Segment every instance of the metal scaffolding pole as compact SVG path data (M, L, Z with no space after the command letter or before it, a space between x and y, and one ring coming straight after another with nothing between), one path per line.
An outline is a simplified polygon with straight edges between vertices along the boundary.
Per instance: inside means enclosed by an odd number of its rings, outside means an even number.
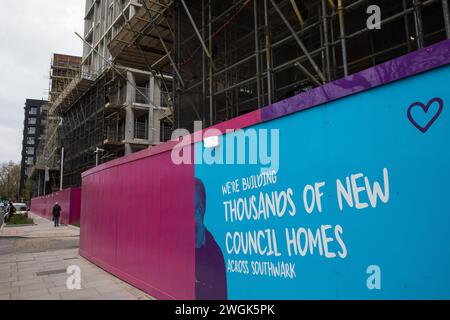
M213 83L214 79L213 78L213 71L214 65L213 58L210 54L209 59L210 57L209 64L209 117L210 122L209 123L211 127L214 123L213 106L214 100L214 94L213 89L214 91ZM212 1L210 0L208 2L208 6L209 28L209 51L211 54L213 46L212 41L213 41L212 34L213 23L212 22Z
M443 13L444 17L444 21L446 33L447 39L450 39L450 14L448 0L442 0Z
M325 65L327 80L331 82L330 59L330 47L328 29L327 7L326 1L327 0L321 0L322 10L322 16L323 30L324 36L325 56Z
M409 18L407 14L405 14L404 17L405 30L405 34L408 50L409 53L411 50L411 45L410 40L411 42L411 37L409 27ZM402 8L404 12L405 10L406 12L407 8L406 0L402 0Z
M338 6L339 24L341 41L342 57L344 72L344 76L348 76L348 71L347 50L346 38L345 29L345 25L343 7L342 0L338 0Z
M44 179L44 183L43 188L44 196L46 196L46 192L47 176L47 168L45 168Z
M297 43L301 49L308 59L308 60L313 67L313 68L318 75L322 82L323 83L327 82L323 74L320 70L320 69L317 65L314 60L311 56L307 49L304 45L291 25L281 10L275 2L275 0L270 0L272 5L277 12L280 17L283 21L286 26L292 34Z
M419 0L413 0L414 12L414 17L416 32L417 44L418 48L424 48L423 29L422 20L421 9Z
M203 119L202 119L204 124L206 125L207 117L206 113L207 107L207 84L206 82L208 77L207 72L207 58L206 53L203 49L202 54L202 89ZM206 1L208 0L202 0L202 38L205 39L206 37L206 20L205 22L206 14Z
M262 101L261 86L261 70L260 53L259 32L258 6L259 1L254 1L254 22L255 42L256 70L257 84L256 82L257 88L257 94L258 108L261 108L263 105Z
M184 86L184 81L179 71L177 66L174 61L172 56L168 49L162 36L158 26L150 9L149 9L146 1L144 1L144 7L148 14L150 19L151 24L152 24L154 29L157 31L158 37L161 43L166 54L169 59L180 82L183 88Z
M264 5L265 27L265 44L266 58L267 80L268 102L269 105L271 105L273 101L272 75L272 71L271 52L272 48L271 43L269 23L268 5L267 1L269 0L264 0Z
M181 108L180 97L178 93L178 88L174 80L173 86L172 90L174 99L175 109L177 113L176 119L176 127L177 129L181 127ZM173 22L175 26L174 29L179 30L181 26L180 11L179 6L176 2L173 7L173 16L176 17ZM176 58L178 65L181 61L180 38L180 32L175 33L175 42Z
M307 76L316 86L320 86L322 84L304 67L300 62L296 62L298 63L295 63L295 66Z
M302 30L304 27L304 20L301 13L299 8L295 0L290 0L291 4L292 7L298 19Z
M64 164L64 147L62 147L61 150L61 156L60 173L60 191L64 190L63 189L63 180Z
M41 171L39 171L38 176L38 180L37 187L38 187L37 194L38 192L37 196L39 197L42 195L40 194L41 188Z
M308 90L312 83L316 86L387 60L404 53L415 49L415 40L422 46L426 41L435 42L443 39L443 29L450 38L450 19L448 9L448 0L404 0L396 2L388 2L390 14L382 19L383 29L390 23L400 31L388 39L381 39L366 28L364 17L350 25L349 21L356 19L358 14L370 0L345 1L341 0L318 0L308 3L308 15L298 12L298 2L290 0L254 0L253 7L242 12L246 19L234 19L241 10L232 11L248 1L244 0L216 2L212 0L205 0L197 6L193 5L196 1L180 0L178 4L178 18L183 17L178 28L195 30L186 37L184 31L177 47L178 63L185 54L190 56L182 65L195 61L181 70L191 80L185 89L175 94L182 99L177 102L200 101L198 97L203 93L204 122L213 124L263 105L269 104L300 91ZM441 3L445 20L440 19L436 24L428 25L428 20L422 20L422 13L428 17L431 11L441 17ZM211 75L211 67L214 63L217 67ZM301 72L301 78L297 72L292 73L295 68ZM217 16L211 16L211 3L213 11ZM415 23L417 38L413 28ZM217 36L224 29L223 35ZM300 21L301 29L296 21ZM229 12L223 15L225 9Z
M185 0L180 0L190 21L193 28L205 52L210 59L212 59L212 56L210 51L206 46L205 42L204 42L193 18L188 7L187 6L185 2Z

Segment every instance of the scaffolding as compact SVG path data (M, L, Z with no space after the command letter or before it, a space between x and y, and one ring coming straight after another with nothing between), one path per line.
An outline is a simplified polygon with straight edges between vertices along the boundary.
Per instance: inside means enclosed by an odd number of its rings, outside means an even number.
M40 110L43 115L41 122L43 130L36 153L36 163L30 171L30 178L34 179L39 186L47 183L49 188L34 188L37 190L46 190L46 192L51 192L59 189L59 171L61 163L61 143L60 134L63 118L56 112L59 99L60 99L73 80L81 77L81 57L59 54L54 54L51 60L50 71L49 103ZM46 170L50 180L45 183L44 179Z
M80 185L82 172L96 165L98 160L104 162L156 145L169 139L174 129L183 128L193 131L194 121L201 121L207 127L236 117L400 56L450 37L450 16L448 0L165 0L87 0L86 8L83 61L76 77L53 96L49 114L55 117L50 127L59 127L59 136L53 141L49 133L49 150L59 150L55 146L64 147L66 156L64 163L64 187ZM368 29L367 24L369 4L381 7L381 29Z
M81 57L66 55L58 54L54 54L51 61L50 75L49 94L49 102L52 103L56 100L67 87L73 79L79 76L81 71Z
M209 126L224 121L365 69L450 37L450 15L447 0L380 0L376 1L358 0L312 0L308 1L292 0L243 0L239 1L225 0L176 0L172 12L172 23L175 33L173 55L176 63L171 67L179 72L182 80L174 76L174 88L173 95L176 126L192 129L193 121L198 120ZM369 4L381 7L381 29L369 29L367 25Z
M61 131L61 144L64 148L65 157L64 162L63 186L65 187L81 185L81 173L86 170L96 165L95 151L97 147L102 147L104 138L105 124L104 113L106 97L105 92L105 84L108 80L108 75L106 74L98 79L74 102L70 108L64 110Z

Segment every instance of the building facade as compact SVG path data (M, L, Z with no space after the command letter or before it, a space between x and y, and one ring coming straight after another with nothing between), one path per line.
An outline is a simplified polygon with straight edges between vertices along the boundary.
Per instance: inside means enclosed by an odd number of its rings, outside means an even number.
M46 120L41 129L39 144L35 149L36 159L33 166L28 171L28 178L32 181L33 189L33 196L40 196L57 191L60 187L61 143L60 139L62 118L51 113L51 107L61 94L63 94L73 79L79 77L81 68L81 57L54 53L51 62L49 76L49 97Z
M64 149L63 187L75 187L81 185L81 173L98 164L157 145L169 137L173 126L171 102L169 94L172 90L172 74L170 69L156 69L149 66L164 57L166 51L162 48L156 35L139 40L137 45L125 45L133 42L135 37L141 38L139 30L147 25L142 20L149 21L145 17L149 9L160 12L162 18L168 6L156 2L152 4L139 1L86 0L86 7L83 56L80 73L51 104L50 115L61 118L60 146ZM168 40L166 48L170 48L169 26L165 20L155 21L162 28L161 37ZM53 158L59 158L56 153Z
M37 150L40 145L43 132L46 125L48 109L48 101L40 100L27 99L24 108L25 114L23 135L22 150L21 170L19 190L19 193L22 197L26 181L30 175L30 171L36 163L37 157Z
M158 12L161 17L168 8L165 1L158 1L151 3L140 0L102 0L98 1L86 0L84 40L82 68L83 72L96 75L98 80L105 79L104 92L105 90L104 113L105 122L104 127L105 134L103 148L107 150L104 158L109 160L113 157L130 154L161 142L161 120L171 117L170 104L166 89L171 86L172 81L171 72L164 74L149 66L165 55L165 51L158 44L154 35L152 43L138 43L134 45L136 38L148 37L138 29L145 24L147 10ZM168 38L167 30L169 26L166 22L154 20L162 27L161 37Z
M49 102L54 102L59 96L65 90L72 80L80 75L82 57L62 54L54 53L51 63L50 74L49 98Z

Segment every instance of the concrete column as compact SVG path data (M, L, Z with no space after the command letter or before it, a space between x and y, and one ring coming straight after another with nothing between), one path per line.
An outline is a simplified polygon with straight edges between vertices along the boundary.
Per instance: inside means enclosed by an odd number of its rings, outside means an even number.
M161 89L158 81L152 76L150 78L150 93L149 97L151 102L149 112L149 140L151 145L160 143L160 115L159 117L160 112L159 110L155 110L154 107L161 107Z
M148 93L147 93L149 97L149 105L148 132L148 139L151 147L152 144L153 146L154 136L153 126L154 112L154 105L153 107L154 101L154 92L153 88L154 84L154 77L150 76L149 86Z
M133 102L135 101L136 91L135 78L132 72L128 71L127 76L128 83L127 81L126 100L126 107L125 130L125 155L128 155L132 153L131 143L134 139L134 124L135 120L133 106Z
M117 101L112 102L114 103L120 103L122 102L121 91L121 84L120 81L117 89Z

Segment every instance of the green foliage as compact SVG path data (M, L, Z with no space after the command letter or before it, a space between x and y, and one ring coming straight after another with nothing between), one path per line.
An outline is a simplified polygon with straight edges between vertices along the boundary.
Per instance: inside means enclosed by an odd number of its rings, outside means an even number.
M27 179L25 183L23 194L23 198L25 203L29 204L33 195L33 191L34 185L32 180Z
M20 176L21 166L11 161L7 163L0 163L0 197L15 200L19 198L19 190Z
M33 219L29 218L25 215L21 215L15 214L17 215L13 215L7 224L10 225L33 225L34 223Z

